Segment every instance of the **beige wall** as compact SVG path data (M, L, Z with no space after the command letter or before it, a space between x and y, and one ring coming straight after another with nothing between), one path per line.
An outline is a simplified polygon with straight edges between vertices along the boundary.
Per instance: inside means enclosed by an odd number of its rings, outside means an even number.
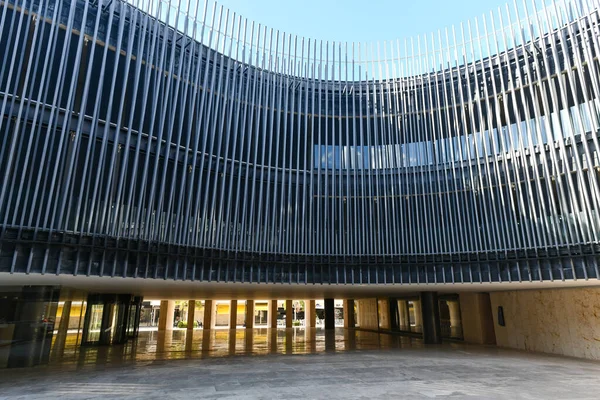
M363 299L357 300L357 323L360 328L377 330L379 329L378 322L377 299L373 298L371 299Z
M490 302L490 297L488 293L477 293L470 292L459 294L460 309L464 341L468 343L481 344L496 344L494 328L494 324L492 308Z
M592 359L600 359L600 288L575 288L569 289L528 290L490 293L496 337L499 346ZM502 327L498 325L497 313L498 305L503 307L506 326Z

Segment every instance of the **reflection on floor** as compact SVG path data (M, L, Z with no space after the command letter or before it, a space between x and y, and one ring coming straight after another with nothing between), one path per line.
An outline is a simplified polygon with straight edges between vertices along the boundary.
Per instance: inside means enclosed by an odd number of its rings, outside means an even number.
M195 398L228 399L356 399L424 398L449 399L465 398L488 399L597 399L600 391L600 363L579 359L457 343L437 345L422 345L420 340L392 335L341 329L329 332L321 330L230 330L205 331L198 330L189 335L185 330L165 333L144 332L134 344L76 349L74 340L66 346L62 356L55 351L51 365L32 368L15 368L0 372L0 398L17 398L25 400L45 400L49 398L99 400L114 399L158 400Z
M83 347L79 346L77 334L69 334L62 350L54 343L49 364L65 366L71 364L82 366L92 364L115 363L176 359L206 358L239 355L290 354L313 354L323 352L337 352L386 348L414 348L421 347L421 340L408 337L339 328L329 332L319 328L306 329L298 328L288 329L246 329L226 330L220 329L204 330L140 331L137 339L122 345Z

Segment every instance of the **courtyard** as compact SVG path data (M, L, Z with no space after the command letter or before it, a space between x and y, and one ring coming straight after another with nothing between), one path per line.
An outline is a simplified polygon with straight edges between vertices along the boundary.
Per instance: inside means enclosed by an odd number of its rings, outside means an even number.
M402 336L339 328L331 332L319 329L295 329L209 330L158 332L141 332L137 340L121 346L79 347L69 340L59 354L53 349L50 365L24 369L3 370L0 376L0 398L39 399L55 398L70 399L96 399L117 398L140 399L195 398L241 399L300 398L450 398L595 399L600 389L600 363L581 359L450 342L440 345L423 345L420 339Z

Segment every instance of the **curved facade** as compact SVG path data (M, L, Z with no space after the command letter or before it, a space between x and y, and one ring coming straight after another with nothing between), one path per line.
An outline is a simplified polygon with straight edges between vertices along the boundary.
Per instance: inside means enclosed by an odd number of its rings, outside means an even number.
M425 283L597 279L600 193L599 129L600 125L599 4L594 0L559 2L544 8L506 10L449 30L401 42L362 44L315 41L268 29L220 8L183 10L161 1L2 0L0 22L0 175L0 271L247 282L332 283Z

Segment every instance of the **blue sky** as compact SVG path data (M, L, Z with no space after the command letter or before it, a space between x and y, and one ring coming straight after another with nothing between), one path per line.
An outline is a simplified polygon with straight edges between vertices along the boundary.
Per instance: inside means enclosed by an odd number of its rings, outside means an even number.
M397 0L233 0L218 0L218 3L243 16L272 28L306 37L326 40L372 42L405 38L416 35L430 33L474 18L506 4L506 0L417 0L411 1ZM539 5L547 0L537 0ZM521 5L522 0L516 2Z

